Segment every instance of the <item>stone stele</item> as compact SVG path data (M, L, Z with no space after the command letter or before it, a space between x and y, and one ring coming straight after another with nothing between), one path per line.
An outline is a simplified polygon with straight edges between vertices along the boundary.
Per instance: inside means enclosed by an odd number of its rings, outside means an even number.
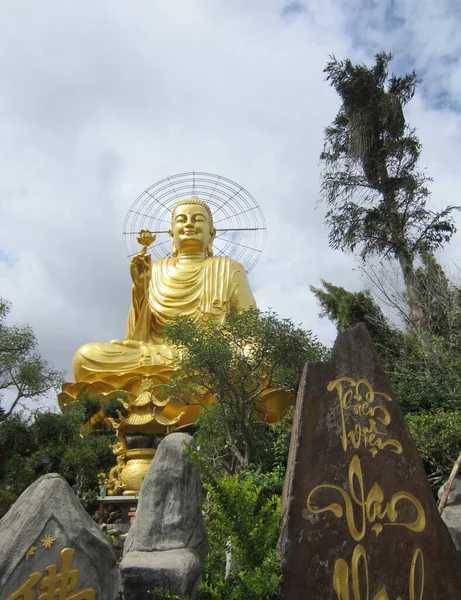
M143 482L139 497L135 519L125 542L123 559L120 566L121 578L121 589L124 600L139 600L157 598L148 592L156 587L166 590L173 594L194 596L202 575L201 563L207 552L207 546L205 530L201 509L201 486L199 474L185 449L185 444L195 444L190 434L174 433L167 436L160 444Z
M67 482L59 474L49 474L42 477L26 489L10 510L0 522L0 600L17 600L42 598L77 598L81 600L115 600L119 592L119 579L115 558L109 543L91 518L84 510Z
M330 362L309 364L304 373L297 401L282 507L282 524L279 547L283 576L283 599L288 600L359 600L376 600L461 598L461 562L447 528L440 517L417 451L389 385L365 326L361 325L339 335Z

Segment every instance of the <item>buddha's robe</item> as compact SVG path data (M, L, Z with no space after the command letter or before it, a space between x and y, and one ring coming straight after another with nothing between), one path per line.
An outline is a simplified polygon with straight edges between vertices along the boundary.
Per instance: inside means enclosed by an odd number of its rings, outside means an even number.
M163 329L170 320L179 315L185 315L199 322L211 317L224 322L226 313L230 308L245 309L255 305L246 274L242 265L226 257L212 257L198 260L178 258L165 258L152 265L152 275L147 295L139 303L133 288L132 303L128 317L125 341L115 340L109 343L90 343L79 348L74 357L73 368L76 381L93 381L114 374L142 372L144 367L157 366L167 366L174 358L176 348L163 344Z

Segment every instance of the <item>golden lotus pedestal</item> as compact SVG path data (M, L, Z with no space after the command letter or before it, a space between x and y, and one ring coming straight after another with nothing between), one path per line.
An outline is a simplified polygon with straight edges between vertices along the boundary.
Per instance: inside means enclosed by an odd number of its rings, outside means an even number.
M161 438L170 433L190 427L200 415L203 406L215 403L215 398L209 394L186 405L173 401L159 401L160 387L168 381L175 372L171 367L142 367L131 373L119 374L93 374L83 382L63 384L62 390L57 396L62 411L78 402L78 394L84 392L91 396L99 397L102 405L110 398L119 398L129 413L125 418L120 413L118 419L110 419L117 434L118 442L112 446L118 463L110 471L108 485L108 496L116 496L122 494L126 496L138 494L151 461L156 451L153 447L133 447L132 439L149 436ZM265 409L264 421L269 424L279 421L293 403L293 395L289 392L276 389L268 389L261 393Z

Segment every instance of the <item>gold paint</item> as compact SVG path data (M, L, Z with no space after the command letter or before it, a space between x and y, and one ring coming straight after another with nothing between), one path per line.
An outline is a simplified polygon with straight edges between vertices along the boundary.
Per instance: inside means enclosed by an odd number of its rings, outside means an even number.
M131 259L130 270L133 281L131 309L129 313L125 341L115 340L110 343L91 343L80 348L75 355L73 365L76 382L89 381L96 375L98 380L104 380L106 376L124 373L136 373L138 369L147 366L169 366L176 354L176 349L163 343L163 327L177 315L187 315L199 323L211 318L223 322L228 308L244 309L256 305L243 266L228 257L212 257L212 244L216 233L208 207L205 203L187 199L177 204L174 210L170 235L174 258L165 258L152 264L144 249Z
M406 491L401 491L394 494L389 502L383 505L384 501L384 493L378 484L374 484L366 496L360 460L358 456L354 455L351 460L348 473L349 493L341 487L333 484L323 484L315 487L310 493L307 499L307 509L314 514L319 514L325 512L332 512L337 518L341 518L345 512L349 533L357 541L361 541L365 535L367 524L372 525L371 529L378 536L385 526L396 526L403 527L415 532L420 532L425 529L426 523L424 508L416 497ZM321 508L313 508L311 503L316 492L323 489L330 489L339 492L344 502L344 508L337 502ZM398 517L397 502L407 500L416 509L416 519L410 523L396 522ZM354 511L354 505L361 509L361 522L357 526ZM391 522L375 523L375 521L382 521L386 519Z
M409 586L409 600L422 600L424 592L424 583L425 579L424 577L425 573L424 566L424 559L422 551L418 547L415 551L412 558L412 562L410 575ZM418 583L419 593L417 596L417 590L415 586L416 569L419 562L419 570L420 574Z
M107 492L109 496L113 496L120 495L123 490L123 484L121 480L121 474L126 465L126 456L127 446L125 437L119 435L119 441L111 446L112 449L116 457L117 462L115 466L110 469L107 485Z
M230 309L246 309L256 305L243 266L227 257L213 257L213 241L216 233L210 208L204 201L194 198L179 201L172 211L171 228L172 256L153 263L146 249L155 239L148 230L141 230L138 241L144 248L130 261L130 272L133 283L125 340L114 340L109 343L90 343L83 346L76 352L73 361L75 383L64 383L58 399L62 409L73 404L81 390L102 397L118 397L117 392L123 391L127 397L128 417L114 419L113 423L118 432L119 444L126 434L167 434L177 429L187 427L197 419L203 406L216 401L211 394L192 400L191 404L185 405L175 402L159 402L156 390L175 374L173 362L178 349L163 342L163 328L177 316L184 315L203 325L210 319L223 323ZM264 422L271 423L278 421L293 403L292 393L268 388L262 395L266 411ZM109 475L108 495L118 495L123 488L121 474L126 465L126 455L120 451L117 455L117 464Z
M143 449L128 450L126 453L126 465L120 474L119 478L125 490L122 495L135 495L139 493L141 486L156 450L151 448L147 448Z
M130 433L134 431L139 432L144 430L150 426L154 422L158 423L167 428L167 433L174 431L174 427L178 422L184 413L184 410L178 415L170 419L162 413L169 403L169 400L161 401L154 395L153 391L157 386L147 378L145 378L141 385L142 391L136 398L123 403L125 407L129 411L129 415L125 418L119 413L119 419L112 419L113 426L119 432Z
M52 537L51 534L46 534L40 541L42 545L45 549L50 549L53 545L55 541L55 538Z
M29 574L28 578L20 585L20 587L7 597L6 600L33 600L34 596L34 589L33 589L42 577L42 572L34 572Z
M87 588L83 590L75 591L80 580L80 569L71 569L71 565L75 550L70 548L66 548L61 551L61 570L59 573L56 564L52 564L46 567L46 577L40 572L35 572L31 573L22 585L5 599L8 600L33 600L36 596L34 588L38 584L41 592L38 596L37 600L54 600L59 598L59 600L96 600L96 593L94 588Z
M109 343L92 343L84 345L76 353L72 362L76 384L64 384L62 392L58 396L61 406L71 405L81 389L106 395L119 389L135 395L128 399L133 410L124 427L127 433L168 433L171 426L184 427L192 423L201 411L200 405L185 407L175 402L163 407L155 396L155 389L169 380L174 374L173 361L178 352L175 347L164 344L163 335L164 326L177 316L184 315L204 324L209 318L223 323L229 309L245 309L256 305L243 266L224 256L214 257L212 246L216 233L210 209L205 202L194 198L182 200L173 208L170 234L173 256L153 263L146 250L153 237L147 230L141 231L138 240L143 246L142 251L133 257L130 263L130 273L133 281L131 305L128 317L125 340L114 340ZM293 399L282 392L282 403L285 411ZM140 390L140 382L148 377L151 390ZM144 409L145 391L151 392L148 407Z
M351 563L352 589L352 596L351 594L349 576L349 567L347 563L344 559L337 559L335 563L333 577L333 587L339 600L370 600L368 561L367 555L365 549L362 545L356 545L353 552ZM424 591L424 559L421 549L417 548L415 551L412 558L409 579L409 600L422 600ZM384 584L379 591L370 599L372 600L390 600ZM363 572L365 576L365 590L361 589L359 575L361 562L363 566ZM416 571L419 562L419 573L418 582L416 583L417 576ZM402 600L401 595L396 600ZM362 591L366 593L362 597Z
M145 229L142 229L137 240L143 247L143 251L145 248L145 252L149 246L155 241L156 237L156 235L152 234L149 230Z
M26 561L31 557L35 555L37 548L36 546L31 546L26 553L25 558Z
M374 391L370 383L365 379L355 380L349 377L343 377L329 382L326 390L331 391L336 389L340 405L342 430L341 437L343 449L347 451L348 439L354 448L358 449L362 446L370 451L374 457L378 451L389 446L392 452L400 455L403 451L401 443L394 439L387 439L387 426L391 421L391 417L383 402L391 402L392 398L387 394ZM353 429L348 429L346 422L346 416L352 414L353 416L368 419L368 425L355 422Z

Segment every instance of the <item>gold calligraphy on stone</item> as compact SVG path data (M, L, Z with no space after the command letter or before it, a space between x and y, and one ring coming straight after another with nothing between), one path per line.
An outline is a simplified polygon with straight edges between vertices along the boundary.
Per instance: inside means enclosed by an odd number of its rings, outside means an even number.
M337 595L337 600L373 600L390 600L384 584L375 595L370 596L370 592L368 568L368 560L365 548L361 545L357 545L354 549L351 562L351 566L350 573L348 563L343 559L336 560L334 569L333 580L333 588ZM422 600L424 591L424 558L421 549L417 548L414 553L412 558L409 579L409 600ZM361 562L363 565L363 571L364 576L360 577L360 570ZM349 576L351 572L352 583L352 595ZM401 595L395 600L402 600ZM361 595L364 590L366 595Z
M356 450L363 445L374 457L378 451L388 447L397 454L402 454L402 444L397 440L388 438L387 426L391 421L391 417L384 403L393 401L389 395L374 391L370 383L365 379L355 380L349 377L343 377L329 382L327 390L332 391L336 389L339 401L341 414L341 438L343 449L347 450L348 440ZM354 416L354 424L353 428L348 427L350 413ZM358 423L356 417L365 418L367 424Z
M355 455L351 460L348 472L349 492L339 486L331 484L323 484L315 487L310 493L307 499L307 509L314 514L319 514L325 512L332 512L337 518L341 518L345 514L347 524L350 534L357 542L362 540L367 530L367 525L371 525L371 529L378 536L386 526L396 526L403 527L415 532L420 532L425 529L426 521L424 508L416 497L406 491L399 491L392 496L389 502L384 503L384 494L379 485L375 482L366 496L361 465L359 457ZM325 489L337 491L341 496L345 507L336 502L320 508L313 508L314 497L317 492ZM415 514L414 520L409 522L398 521L399 516L398 503L407 502L413 507ZM353 506L360 508L360 522L357 524ZM381 522L385 520L389 522Z
M49 565L46 569L46 577L40 572L32 572L28 577L20 586L20 587L7 597L6 600L33 600L36 596L34 588L39 584L39 594L36 600L96 600L96 591L92 588L88 588L79 591L75 591L80 581L80 570L75 568L72 570L71 565L75 550L70 548L66 548L61 551L61 571L59 571L56 564Z

